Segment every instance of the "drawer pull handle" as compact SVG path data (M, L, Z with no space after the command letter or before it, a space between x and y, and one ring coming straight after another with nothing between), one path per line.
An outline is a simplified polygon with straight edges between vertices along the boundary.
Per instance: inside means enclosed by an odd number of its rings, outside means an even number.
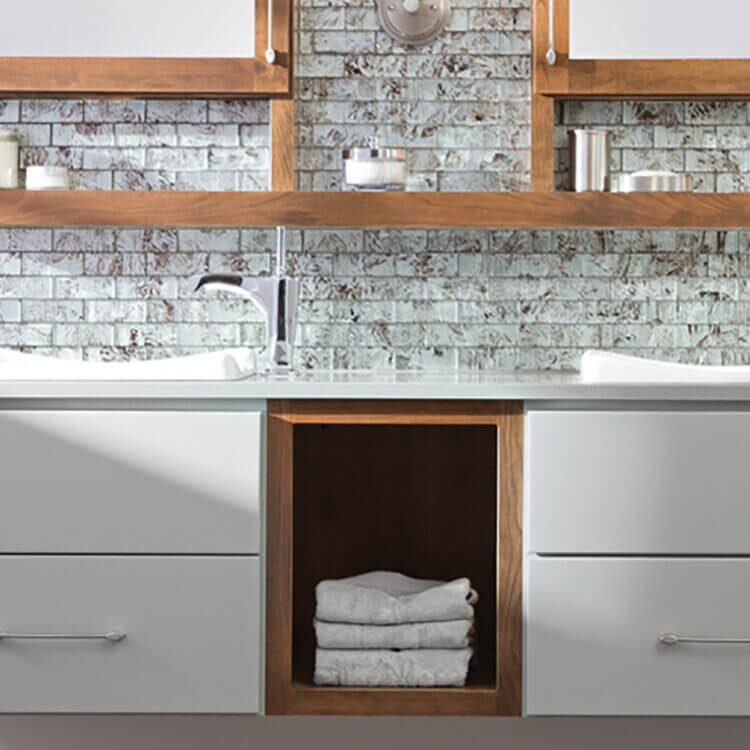
M659 638L660 642L665 645L671 646L678 645L682 643L713 644L723 645L742 644L750 644L750 638L731 638L711 637L681 636L674 633L664 633Z
M80 634L72 633L22 633L0 632L0 641L9 639L18 640L105 640L112 643L117 643L125 639L126 635L124 632L116 631L110 631L105 633Z
M545 56L548 65L553 66L556 64L557 56L555 49L555 42L554 38L555 34L555 11L554 0L549 0L548 31L548 49Z

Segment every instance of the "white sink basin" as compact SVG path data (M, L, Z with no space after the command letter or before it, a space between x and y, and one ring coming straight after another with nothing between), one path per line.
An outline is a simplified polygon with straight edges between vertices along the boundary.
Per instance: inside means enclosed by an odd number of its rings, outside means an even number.
M9 350L0 350L0 380L60 380L171 381L209 381L234 380L246 377L255 371L255 358L248 349L233 349L224 351L149 361L115 362L97 362L70 360L21 353Z
M708 366L679 364L599 351L586 351L583 356L580 371L582 379L588 383L750 383L750 366Z

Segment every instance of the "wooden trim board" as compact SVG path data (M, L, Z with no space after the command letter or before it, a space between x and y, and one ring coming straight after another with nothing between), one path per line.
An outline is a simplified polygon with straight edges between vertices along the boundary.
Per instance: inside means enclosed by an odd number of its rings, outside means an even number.
M275 100L271 101L270 116L271 145L270 154L271 163L270 174L270 187L272 191L293 191L295 187L295 126L294 115L295 109L293 100Z
M537 94L533 94L531 112L531 190L537 192L551 192L555 190L555 99Z
M418 227L605 228L750 228L750 194L690 193L610 193L526 192L445 193L429 192L381 193L329 192L192 192L64 191L36 192L17 190L0 192L0 226L264 227L282 225L304 227Z

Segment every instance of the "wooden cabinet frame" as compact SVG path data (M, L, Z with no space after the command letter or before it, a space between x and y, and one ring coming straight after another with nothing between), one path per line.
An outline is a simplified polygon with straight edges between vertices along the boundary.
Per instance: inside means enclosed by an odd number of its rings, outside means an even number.
M273 45L277 59L272 66L265 61L268 38L268 0L247 0L255 3L255 56L251 58L59 58L34 57L22 58L0 57L0 95L7 97L42 96L71 97L87 96L154 97L289 97L292 91L291 56L291 0L273 0Z
M422 401L298 401L269 401L268 428L267 576L266 709L268 714L304 714L521 715L522 647L522 452L523 410L522 402ZM295 427L312 425L385 425L496 426L497 476L497 500L493 512L496 519L495 599L490 611L494 611L494 679L491 684L462 688L323 688L295 681L293 658L294 614L294 505ZM360 511L364 520L371 507L365 506ZM456 497L457 513L464 507ZM357 503L361 498L351 497L351 503Z
M549 66L544 58L548 48L548 0L534 0L533 61L533 89L535 94L559 97L584 98L626 97L703 98L750 98L750 60L569 60L569 0L555 0L555 48L558 58L554 66Z

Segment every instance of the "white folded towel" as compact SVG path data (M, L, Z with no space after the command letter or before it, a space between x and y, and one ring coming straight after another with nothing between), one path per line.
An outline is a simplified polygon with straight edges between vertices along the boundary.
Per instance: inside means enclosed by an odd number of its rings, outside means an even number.
M317 607L315 618L324 621L381 625L452 620L473 619L474 613L473 604L479 599L466 577L449 582L411 578L397 573L380 571L368 573L343 579L321 581L316 588Z
M423 648L436 649L456 649L465 648L471 645L474 623L468 619L417 623L407 623L392 625L376 625L337 623L315 620L314 624L318 647L328 649L418 649Z
M399 687L415 686L419 687L460 686L465 685L472 652L472 648L458 649L430 649L397 651L381 650L329 650L318 648L316 652L314 683L318 685L336 686Z

